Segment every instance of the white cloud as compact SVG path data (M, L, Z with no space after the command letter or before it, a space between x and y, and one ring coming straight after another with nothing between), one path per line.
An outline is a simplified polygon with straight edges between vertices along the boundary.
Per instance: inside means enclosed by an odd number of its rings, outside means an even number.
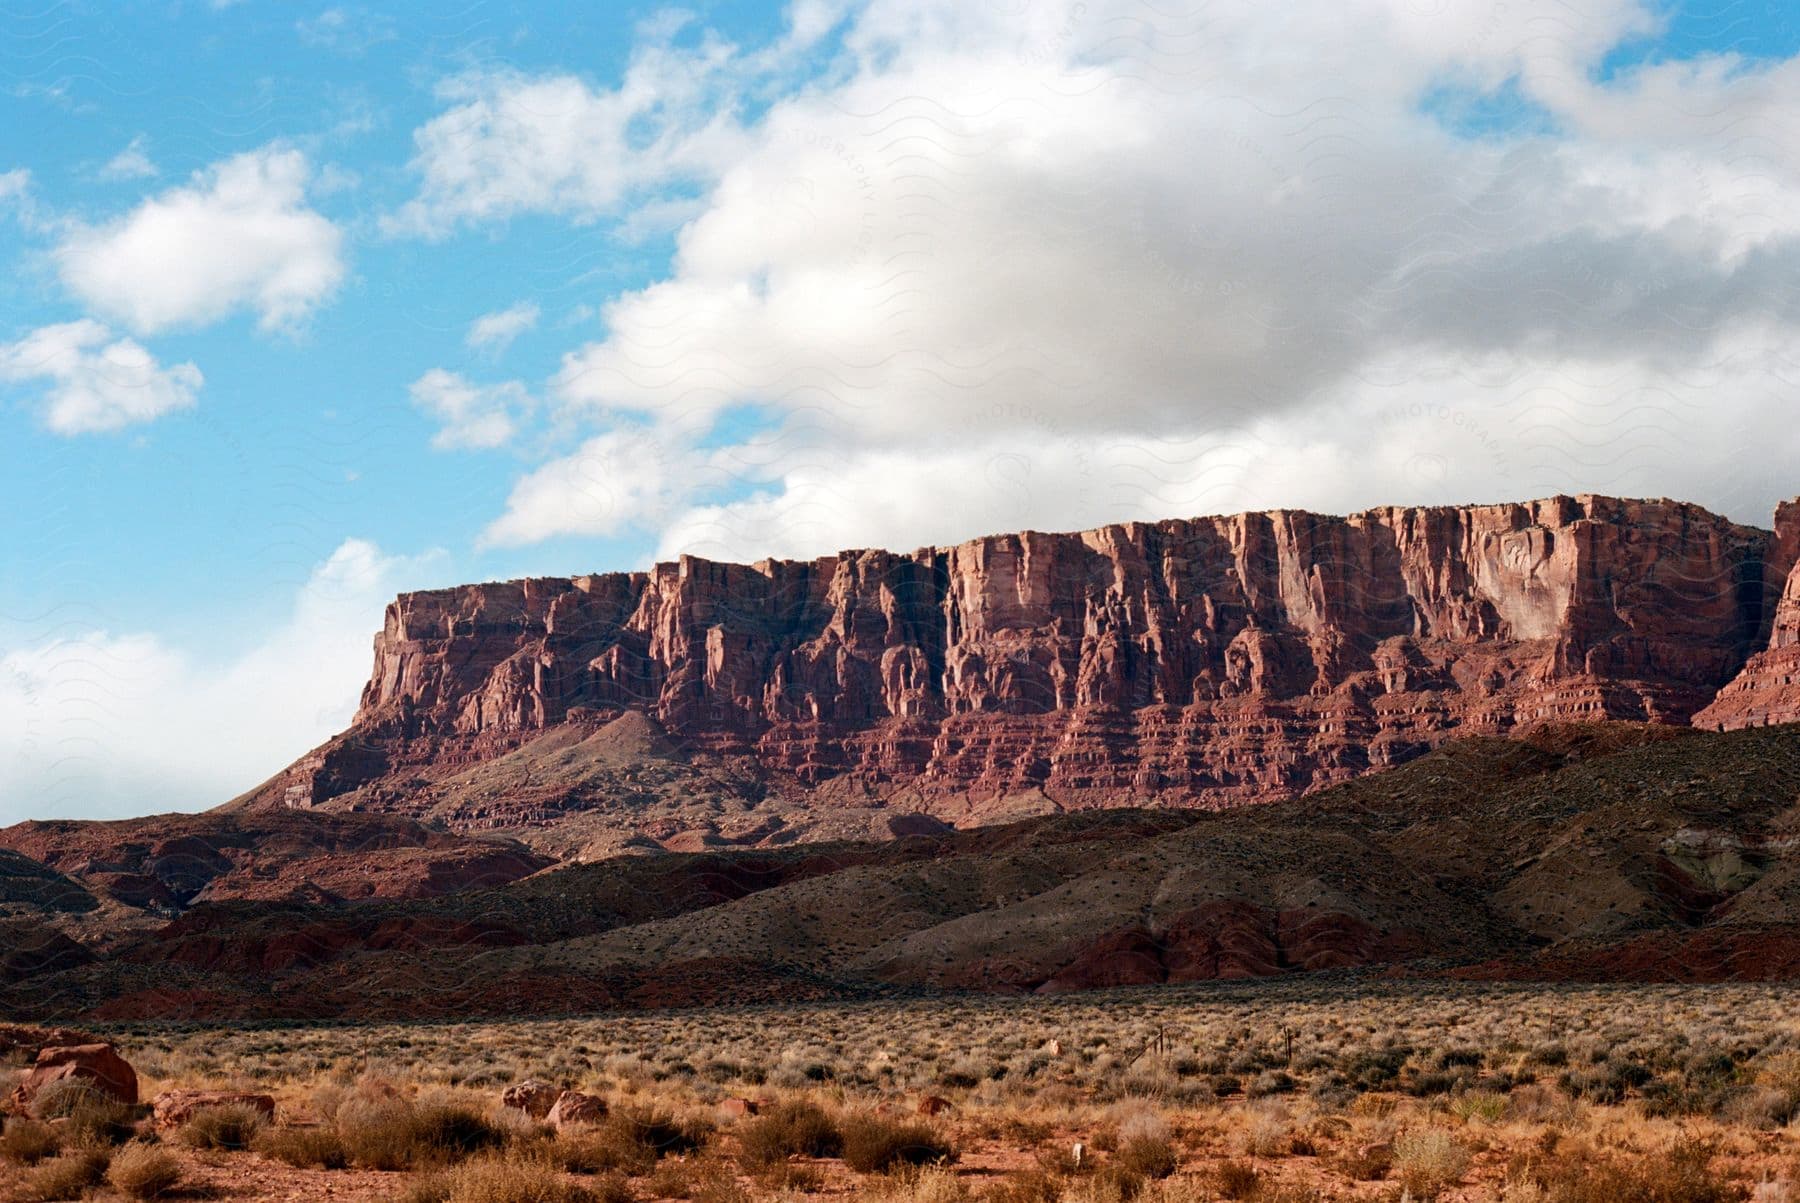
M373 11L337 6L323 10L315 17L296 22L296 30L303 44L353 58L364 53L374 46L398 37L393 19L385 14Z
M419 192L384 223L391 233L441 237L461 225L502 220L524 213L552 213L586 221L617 212L667 186L708 182L741 150L743 131L729 98L734 48L712 39L696 52L681 52L660 39L638 49L618 89L599 89L572 75L534 77L507 70L469 75L447 82L439 91L453 106L415 132L414 169L422 179Z
M239 310L253 310L264 330L297 326L335 293L344 276L341 230L306 204L310 167L302 152L273 145L227 159L197 174L190 183L148 198L126 215L101 225L76 227L53 253L64 284L91 308L143 334L210 323Z
M51 227L34 192L34 179L30 169L17 168L0 173L0 213L10 210L12 215L25 230L35 233L43 233Z
M432 447L442 450L495 448L509 442L517 431L517 416L531 406L531 399L523 385L515 381L489 386L475 384L458 374L441 369L430 369L411 384L410 393L414 406L442 423L432 440Z
M0 380L16 382L49 381L42 415L47 428L64 435L112 431L193 406L204 376L192 362L163 367L142 345L127 337L114 338L107 326L88 318L82 320L39 328L17 342L0 345Z
M129 144L102 167L100 173L103 178L113 180L131 180L149 178L159 175L159 170L149 156L145 137L140 135L133 138Z
M503 514L482 531L479 547L515 546L562 535L609 536L633 526L653 527L671 516L676 500L705 475L699 457L644 430L620 429L587 439L574 453L545 464L515 483Z
M1592 490L1689 496L1759 522L1793 484L1795 436L1778 416L1800 345L1800 63L1721 58L1597 72L1609 49L1657 28L1650 4L1372 0L1209 6L1203 17L1131 0L992 5L942 0L875 0L850 15L843 57L814 84L773 102L725 143L664 277L605 303L601 337L567 354L550 390L572 428L649 424L667 463L705 462L706 472L671 473L600 523L558 520L554 496L583 495L587 477L562 460L526 478L487 538L507 542L630 525L661 531L663 549L749 557L967 537L982 531L1302 504L1328 509ZM1436 94L1508 87L1548 119L1462 134L1430 108ZM774 77L767 50L729 55L714 71L713 96L752 97ZM715 420L748 404L773 432L716 453ZM837 15L827 4L777 40L824 37ZM528 208L585 213L543 191L504 193ZM575 187L650 211L671 200Z
M439 557L396 558L365 541L350 538L319 566L296 595L290 614L258 646L226 662L211 661L184 651L151 634L98 631L33 640L0 634L0 826L27 818L118 816L165 809L200 809L227 801L347 725L369 666L369 639L380 626L382 607L398 590L433 583L444 568Z
M540 307L533 302L523 301L502 310L484 314L471 323L466 336L466 344L473 349L497 355L504 352L519 335L535 327L540 317Z

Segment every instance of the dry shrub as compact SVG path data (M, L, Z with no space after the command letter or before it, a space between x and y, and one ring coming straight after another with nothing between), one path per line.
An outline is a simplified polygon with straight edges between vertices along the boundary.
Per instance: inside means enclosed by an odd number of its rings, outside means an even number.
M694 1152L703 1146L708 1134L703 1128L677 1122L669 1112L626 1107L612 1112L600 1124L532 1146L531 1156L570 1172L587 1173L621 1172L634 1176L652 1173L661 1157Z
M88 1148L71 1151L42 1163L26 1178L19 1198L27 1203L51 1203L55 1201L80 1199L92 1188L104 1181L111 1159L110 1150Z
M414 1182L402 1197L403 1203L594 1203L596 1194L582 1186L568 1183L552 1168L492 1158L468 1161L453 1168L432 1173Z
M939 1168L927 1168L897 1177L888 1197L915 1203L963 1203L971 1198L969 1187L953 1173Z
M807 1193L819 1191L825 1183L825 1175L818 1167L807 1164L779 1161L756 1170L754 1175L758 1183L767 1190L790 1193Z
M182 1177L180 1163L166 1150L149 1144L133 1143L122 1147L114 1156L107 1172L107 1182L128 1198L142 1200L161 1198L175 1189Z
M1061 1188L1056 1179L1042 1170L1026 1170L1011 1174L989 1187L982 1197L984 1203L1057 1203L1061 1196Z
M651 1151L659 1157L690 1153L700 1149L706 1142L711 1133L702 1125L692 1122L680 1123L668 1109L640 1108L622 1108L607 1117L606 1126L616 1129L624 1138Z
M1386 1178L1393 1168L1394 1158L1392 1146L1381 1142L1374 1142L1345 1153L1333 1160L1334 1167L1346 1177L1354 1181L1378 1181Z
M1759 1085L1734 1091L1725 1097L1718 1110L1721 1119L1733 1125L1763 1130L1771 1130L1786 1127L1796 1118L1796 1113L1800 1108L1800 1097L1785 1087Z
M655 1168L658 1158L656 1151L639 1143L620 1125L608 1123L574 1136L564 1136L533 1148L534 1155L569 1172L589 1174L619 1172L631 1175L645 1175Z
M1471 1162L1471 1154L1450 1132L1436 1128L1410 1129L1396 1137L1393 1147L1394 1171L1406 1190L1418 1198L1433 1198L1444 1188L1461 1180Z
M1000 1117L997 1124L996 1135L1010 1144L1024 1146L1035 1146L1047 1140L1055 1132L1051 1124L1009 1113Z
M1506 1117L1510 1103L1508 1096L1492 1091L1473 1090L1454 1097L1449 1104L1451 1113L1467 1123L1478 1123L1497 1124Z
M270 1127L264 1129L252 1145L256 1151L267 1157L298 1168L315 1168L327 1170L342 1170L349 1164L349 1155L336 1131L322 1127Z
M1092 1177L1081 1183L1070 1194L1077 1200L1084 1200L1088 1203L1123 1203L1138 1198L1145 1186L1144 1176L1116 1163L1101 1165Z
M1089 1172L1096 1166L1091 1153L1081 1160L1077 1160L1071 1147L1067 1145L1058 1145L1051 1148L1036 1150L1035 1159L1041 1172L1063 1178Z
M6 1119L0 1135L0 1158L22 1165L32 1166L56 1154L60 1149L60 1141L56 1132L47 1125L27 1117Z
M767 1166L784 1160L790 1156L833 1157L840 1153L844 1141L838 1126L820 1106L807 1101L782 1102L767 1114L755 1118L743 1127L741 1139L742 1157L745 1164L751 1166Z
M647 1188L654 1197L692 1200L696 1203L750 1203L750 1195L738 1182L730 1167L711 1157L665 1161L659 1164L647 1183Z
M1247 1108L1247 1124L1240 1136L1241 1151L1256 1157L1273 1157L1287 1154L1291 1147L1294 1125L1289 1112L1280 1104L1265 1103Z
M956 1156L953 1145L931 1125L915 1121L900 1121L866 1113L851 1117L842 1124L842 1153L845 1163L859 1173L881 1173L903 1165L919 1166L952 1162Z
M1154 1180L1167 1178L1174 1174L1178 1166L1178 1156L1170 1140L1165 1136L1160 1138L1146 1135L1131 1137L1124 1142L1116 1157L1116 1164L1133 1173Z
M1239 1161L1224 1161L1213 1169L1213 1185L1222 1198L1230 1200L1249 1200L1255 1198L1261 1184L1261 1175L1253 1165Z
M1527 1123L1542 1123L1569 1124L1578 1110L1578 1104L1553 1087L1541 1084L1529 1084L1514 1088L1509 1097L1508 1113L1510 1118Z
M118 1145L131 1138L134 1132L136 1117L133 1108L81 1079L70 1078L51 1083L32 1100L29 1113L37 1120L68 1119L68 1123L61 1135L67 1143L97 1146Z
M609 1173L599 1177L591 1183L589 1189L595 1203L637 1203L638 1196L626 1176L616 1173Z
M1541 1189L1544 1203L1732 1203L1743 1198L1743 1190L1725 1181L1711 1169L1715 1151L1706 1141L1686 1137L1665 1153L1639 1161L1605 1160L1582 1148L1558 1158L1546 1158L1541 1164L1520 1166L1511 1177L1520 1185L1531 1184Z
M265 1125L265 1115L255 1108L240 1103L203 1108L197 1112L175 1133L176 1141L191 1148L230 1151L240 1151L249 1149Z
M393 1171L454 1164L481 1152L501 1147L507 1137L505 1131L473 1108L444 1102L418 1106L399 1098L370 1102L351 1099L340 1108L337 1117L338 1135L351 1160L366 1168Z

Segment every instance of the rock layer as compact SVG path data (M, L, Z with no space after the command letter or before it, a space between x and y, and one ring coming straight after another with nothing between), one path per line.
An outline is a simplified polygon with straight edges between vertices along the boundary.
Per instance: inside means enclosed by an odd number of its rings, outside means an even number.
M1023 532L905 554L861 550L808 562L715 563L688 557L646 572L517 581L403 595L389 607L356 723L247 801L313 807L358 790L358 808L407 809L407 784L422 772L491 760L561 726L599 725L631 711L647 715L680 747L747 765L774 791L879 798L905 794L920 809L962 814L969 800L1035 793L1067 806L1148 800L1209 807L1286 797L1414 757L1455 734L1495 733L1547 721L1624 719L1686 724L1746 667L1780 677L1800 650L1800 581L1789 582L1800 530L1790 507L1777 534L1736 524L1690 504L1583 496L1477 507L1373 510L1343 518L1290 511L1112 526L1072 535Z
M1767 557L1767 579L1770 588L1779 592L1763 650L1752 657L1740 675L1695 719L1695 724L1720 730L1800 722L1800 502L1790 502L1779 508L1776 518L1776 534Z

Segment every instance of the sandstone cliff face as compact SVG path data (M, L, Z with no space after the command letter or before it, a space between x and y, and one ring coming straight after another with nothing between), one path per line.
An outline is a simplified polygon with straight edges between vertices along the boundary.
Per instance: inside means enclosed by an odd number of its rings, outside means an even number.
M1778 537L1677 502L1578 497L1482 507L1374 510L1344 518L1289 511L1115 526L1074 534L1020 533L902 554L864 550L808 562L715 563L689 558L639 573L526 580L404 595L389 607L356 726L275 781L261 799L313 806L374 781L397 806L412 768L484 761L554 728L641 710L687 747L752 765L777 787L932 800L1041 793L1069 805L1152 800L1216 806L1288 796L1415 756L1455 733L1499 732L1538 721L1611 718L1688 723L1750 659L1800 651L1800 583L1790 583L1779 614L1772 604L1800 549L1800 521L1788 510Z
M1779 593L1779 600L1773 609L1763 650L1752 657L1740 675L1694 720L1696 725L1722 730L1785 723L1800 722L1800 501L1783 504L1776 515L1776 531L1767 560L1768 588Z

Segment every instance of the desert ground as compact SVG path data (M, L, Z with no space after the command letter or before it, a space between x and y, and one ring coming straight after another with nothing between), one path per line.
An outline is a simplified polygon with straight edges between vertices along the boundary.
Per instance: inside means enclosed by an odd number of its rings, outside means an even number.
M1786 1201L1800 1193L1800 1015L1785 985L1607 986L1470 985L1343 978L1335 981L1166 988L1013 999L958 997L870 1004L735 1008L528 1022L305 1027L129 1026L102 1031L138 1071L145 1101L172 1089L219 1089L273 1097L272 1121L247 1106L215 1105L171 1126L81 1089L53 1092L7 1122L0 1148L0 1188L17 1200L154 1198L403 1200L466 1203L547 1200L989 1200L1022 1203L1129 1200L1488 1200L1521 1203Z

